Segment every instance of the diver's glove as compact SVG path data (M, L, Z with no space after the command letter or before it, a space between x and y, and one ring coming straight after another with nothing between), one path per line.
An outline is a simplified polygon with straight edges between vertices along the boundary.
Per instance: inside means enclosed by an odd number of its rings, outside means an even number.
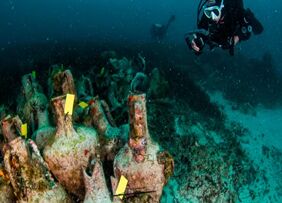
M205 45L205 42L208 34L207 31L203 30L196 30L198 31L191 32L186 34L185 36L185 40L189 48L190 49L194 51L197 55L201 54L202 51Z

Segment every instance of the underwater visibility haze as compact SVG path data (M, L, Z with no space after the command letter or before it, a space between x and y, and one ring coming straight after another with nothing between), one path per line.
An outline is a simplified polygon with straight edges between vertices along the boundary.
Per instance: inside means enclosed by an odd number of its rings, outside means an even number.
M282 202L282 54L282 10L281 1L244 0L244 13L234 9L228 10L230 4L241 0L153 0L47 0L1 0L0 8L0 202L66 202L105 203L119 202L152 203L209 203L238 202L277 203ZM197 10L200 2L205 2L200 12L201 26L197 25ZM237 12L231 19L240 19L228 21L228 11ZM226 33L234 28L232 36Z

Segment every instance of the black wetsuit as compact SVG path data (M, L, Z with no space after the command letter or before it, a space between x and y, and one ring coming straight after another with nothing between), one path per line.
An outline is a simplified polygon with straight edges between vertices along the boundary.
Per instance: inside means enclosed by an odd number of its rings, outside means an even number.
M207 44L212 48L217 46L225 49L229 49L231 55L235 54L234 53L234 36L238 36L240 41L248 40L250 37L252 32L255 34L260 34L263 30L261 23L256 19L250 9L244 9L242 0L224 0L224 7L222 10L222 14L221 19L217 23L203 15L198 24L198 29L202 29L207 30L209 34L205 36L201 36L205 44Z

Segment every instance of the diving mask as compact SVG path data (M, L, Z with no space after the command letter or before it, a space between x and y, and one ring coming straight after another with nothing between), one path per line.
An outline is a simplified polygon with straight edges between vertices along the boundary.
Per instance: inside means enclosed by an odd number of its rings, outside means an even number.
M205 14L207 18L211 18L213 20L219 20L220 16L221 18L221 12L223 7L224 9L224 0L222 0L221 3L221 5L220 6L216 6L204 7L204 14Z

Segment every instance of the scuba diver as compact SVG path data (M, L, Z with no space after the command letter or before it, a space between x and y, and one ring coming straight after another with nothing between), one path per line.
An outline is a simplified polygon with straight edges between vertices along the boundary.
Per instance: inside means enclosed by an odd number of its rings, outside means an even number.
M153 24L151 27L151 34L152 38L157 40L159 41L164 38L164 37L166 34L168 29L171 24L175 19L175 17L173 14L169 19L167 23L163 25L164 24Z
M186 42L190 49L194 51L196 55L200 55L202 52L205 44L208 44L211 50L215 47L220 47L223 49L229 50L230 55L234 55L234 48L237 43L243 41L248 40L251 36L252 33L256 35L261 34L264 29L261 23L256 19L254 15L250 9L244 9L243 0L200 0L198 8L197 22L197 26L198 30L191 32L186 34L185 38Z

